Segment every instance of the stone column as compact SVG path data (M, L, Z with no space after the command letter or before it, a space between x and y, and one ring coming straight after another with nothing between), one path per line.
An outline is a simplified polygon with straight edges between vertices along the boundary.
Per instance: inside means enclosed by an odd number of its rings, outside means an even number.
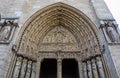
M15 57L14 52L11 58L9 67L7 73L6 78L9 78L12 67L14 60L14 55Z
M102 63L101 58L99 55L97 58L96 56L97 65L99 73L100 78L106 78L105 75Z
M9 40L11 40L14 34L15 28L15 26L14 26L12 27L11 28L10 35L9 36Z
M92 66L93 74L94 78L99 78L99 77L96 65L95 60L95 59L90 60L92 61Z
M57 60L57 78L62 78L62 60L63 59L59 58Z
M42 59L40 58L37 59L36 68L36 78L39 78L40 76L41 63Z
M11 60L11 64L9 70L8 68L8 72L6 78L11 78L12 77L14 68L15 68L16 62L17 57L15 53L13 53L13 56Z
M87 71L86 62L83 62L83 72L84 78L88 78Z
M107 34L105 28L106 30L106 27L102 27L103 32L108 42L110 42L111 41Z
M31 71L31 67L32 61L28 61L27 69L26 73L26 77L24 78L30 78Z
M23 58L19 57L18 56L15 68L14 73L12 78L19 78L19 74L21 69L22 59Z
M20 78L24 78L25 76L26 71L27 67L27 59L24 59L23 62L21 72Z
M31 78L36 78L35 76L36 70L35 72L35 67L36 63L33 62L32 65L32 69Z
M83 78L83 69L82 62L80 61L78 61L78 65L79 71L79 78Z
M88 78L93 78L91 65L91 61L87 61L87 66L88 74Z

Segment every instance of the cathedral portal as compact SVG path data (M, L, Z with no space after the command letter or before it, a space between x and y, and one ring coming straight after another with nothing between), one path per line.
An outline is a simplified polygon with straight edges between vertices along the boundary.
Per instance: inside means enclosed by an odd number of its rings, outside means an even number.
M20 33L20 35L17 42L17 48L13 48L14 53L12 58L12 62L11 62L9 72L8 70L7 78L112 78L108 64L104 55L104 48L103 43L100 38L100 33L95 25L85 14L78 10L68 5L61 3L57 3L52 5L51 5L40 10L31 16L24 25Z

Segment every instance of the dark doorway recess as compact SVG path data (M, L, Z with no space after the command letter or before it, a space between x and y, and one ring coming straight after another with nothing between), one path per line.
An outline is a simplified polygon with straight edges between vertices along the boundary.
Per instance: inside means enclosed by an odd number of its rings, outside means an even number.
M54 59L44 59L44 60L41 64L40 77L41 78L57 78L57 61Z
M78 63L73 59L64 59L62 62L62 78L79 78L78 69Z

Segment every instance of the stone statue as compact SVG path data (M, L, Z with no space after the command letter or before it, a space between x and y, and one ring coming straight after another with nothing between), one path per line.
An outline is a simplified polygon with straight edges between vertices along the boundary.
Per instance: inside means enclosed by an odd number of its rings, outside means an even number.
M2 28L2 25L0 25L0 32Z
M115 28L113 24L109 23L106 25L106 31L108 35L108 36L112 42L119 42L120 41L120 37Z
M9 36L11 31L11 26L3 26L0 30L0 41L5 41L9 40Z

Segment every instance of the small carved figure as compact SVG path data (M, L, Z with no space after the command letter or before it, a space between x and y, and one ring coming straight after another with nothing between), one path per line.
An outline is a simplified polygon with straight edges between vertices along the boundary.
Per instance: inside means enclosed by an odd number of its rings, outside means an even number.
M108 36L112 42L119 42L120 41L120 37L118 33L116 31L113 25L108 23L106 29L106 33L107 31Z
M11 32L11 27L9 26L3 26L0 31L0 41L5 41L9 40L10 30Z
M12 47L12 51L16 52L17 50L17 45L13 45Z

